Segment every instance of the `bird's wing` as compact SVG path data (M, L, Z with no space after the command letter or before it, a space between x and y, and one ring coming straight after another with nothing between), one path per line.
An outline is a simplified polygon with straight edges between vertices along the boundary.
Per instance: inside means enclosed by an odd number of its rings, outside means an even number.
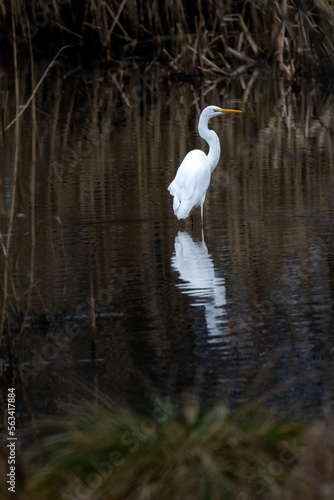
M207 157L203 151L199 150L193 150L186 155L178 170L175 178L168 188L171 194L181 201L187 201L193 198L195 193L197 192L204 194L209 186L210 182L211 172L209 163Z

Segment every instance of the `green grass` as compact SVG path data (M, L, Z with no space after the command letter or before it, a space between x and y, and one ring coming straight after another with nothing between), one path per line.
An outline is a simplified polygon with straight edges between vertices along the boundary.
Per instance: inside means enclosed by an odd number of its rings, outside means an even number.
M310 426L279 417L269 410L251 409L246 408L230 411L221 403L202 413L195 401L172 408L156 399L148 415L140 415L130 411L107 407L88 406L77 409L71 416L43 424L44 437L40 437L40 453L31 460L24 459L26 475L26 498L35 500L49 498L58 499L83 498L107 500L136 499L237 499L328 498L324 496L314 496L315 492L325 488L333 493L332 479L334 435L332 422L319 422ZM308 484L311 476L313 483Z

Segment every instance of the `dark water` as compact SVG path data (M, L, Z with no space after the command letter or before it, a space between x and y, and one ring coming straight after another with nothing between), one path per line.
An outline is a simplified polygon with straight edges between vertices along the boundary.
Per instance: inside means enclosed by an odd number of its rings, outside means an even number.
M37 130L32 127L31 107L21 117L16 202L9 266L11 276L2 349L4 386L15 386L21 395L20 415L57 414L80 397L90 399L98 389L118 403L138 404L147 384L160 394L178 398L184 391L194 390L205 404L225 397L232 405L264 395L278 407L312 413L334 398L334 251L333 95L301 82L293 88L271 80L203 82L199 85L170 81L154 68L112 74L75 72L64 79L62 68L54 67L36 95ZM208 191L204 211L204 240L198 210L194 212L194 223L176 220L172 210L172 199L167 189L182 159L191 148L207 148L196 132L199 111L210 103L244 110L243 115L222 117L210 122L222 141L222 154ZM7 240L15 148L14 126L1 137L0 226L4 244ZM31 305L21 343L18 339L18 318L26 308L33 232L35 236ZM28 68L22 68L20 87L22 104L29 98ZM5 124L15 115L15 98L3 105ZM2 82L1 96L15 95L10 77ZM35 215L31 209L31 183L35 185ZM32 161L36 139L36 165L34 182ZM4 273L5 258L1 255L1 277ZM40 67L36 79L43 75Z

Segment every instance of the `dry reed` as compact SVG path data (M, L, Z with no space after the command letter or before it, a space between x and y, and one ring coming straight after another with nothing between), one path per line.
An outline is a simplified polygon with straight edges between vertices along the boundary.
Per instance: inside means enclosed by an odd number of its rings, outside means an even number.
M334 27L333 4L331 0L313 0L307 4L307 8L301 3L297 5L291 0L285 0L280 4L267 0L259 2L253 0L224 2L219 0L165 3L137 0L98 2L94 0L86 1L84 11L80 1L33 1L25 12L25 1L19 0L16 4L16 44L23 49L29 46L29 39L37 50L39 43L52 41L55 47L70 43L84 51L86 61L95 62L96 54L101 62L110 63L135 56L150 60L167 60L175 73L196 76L225 75L234 76L243 73L252 73L256 70L271 72L277 76L292 80L300 76L311 76L327 82L333 74L334 60L334 46L331 33ZM8 0L0 12L0 24L3 38L12 41L13 29L7 22L12 17Z

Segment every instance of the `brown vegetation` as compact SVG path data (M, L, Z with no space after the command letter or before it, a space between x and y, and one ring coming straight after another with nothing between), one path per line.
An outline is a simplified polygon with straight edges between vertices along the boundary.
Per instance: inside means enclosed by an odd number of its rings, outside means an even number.
M292 79L299 76L314 77L325 82L333 76L334 58L334 45L333 40L334 18L333 0L314 0L296 3L291 0L279 3L268 0L193 1L155 2L140 0L110 0L106 1L88 0L84 2L76 0L35 0L28 3L23 0L16 0L15 5L15 18L17 33L16 43L21 52L28 51L30 39L36 55L54 52L66 44L71 44L74 52L80 51L87 63L115 63L128 58L142 58L148 61L167 61L175 73L194 76L206 76L212 74L219 76L231 76L262 71L272 72L277 76ZM10 1L6 0L0 10L0 24L2 40L14 45Z

